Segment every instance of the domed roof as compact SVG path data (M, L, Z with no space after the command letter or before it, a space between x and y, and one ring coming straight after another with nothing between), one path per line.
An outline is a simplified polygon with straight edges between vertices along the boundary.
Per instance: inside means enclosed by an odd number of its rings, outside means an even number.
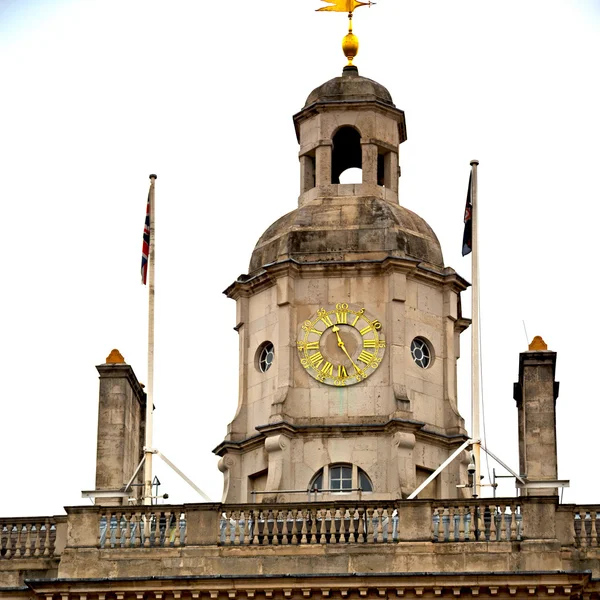
M308 97L305 104L305 108L318 102L319 103L358 101L378 101L393 107L395 106L390 93L385 87L377 82L359 75L358 70L355 66L346 66L341 77L337 77L330 80L321 85L311 92Z
M443 256L439 242L433 231L423 219L408 209L375 197L353 197L332 199L324 198L308 203L280 218L267 229L256 244L250 261L249 274L266 265L291 258L301 263L313 263L327 261L381 260L389 256L414 259L443 269Z

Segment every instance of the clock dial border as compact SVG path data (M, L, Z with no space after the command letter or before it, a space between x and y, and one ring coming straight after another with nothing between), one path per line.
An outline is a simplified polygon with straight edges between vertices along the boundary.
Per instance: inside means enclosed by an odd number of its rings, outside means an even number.
M342 302L328 307L322 307L300 326L298 339L296 343L301 364L312 377L321 383L337 387L346 387L363 381L378 368L384 357L386 345L380 321L367 312L363 306L349 304ZM352 365L348 367L342 364L335 364L323 356L320 342L323 334L330 329L335 333L339 341L338 345L348 357ZM354 328L359 335L362 343L352 357L347 351L340 333L343 329L338 326Z

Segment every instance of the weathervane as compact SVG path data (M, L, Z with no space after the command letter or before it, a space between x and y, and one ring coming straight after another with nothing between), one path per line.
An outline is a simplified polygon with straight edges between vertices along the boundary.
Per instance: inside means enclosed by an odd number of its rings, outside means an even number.
M323 11L348 12L349 24L348 34L343 38L342 45L343 52L348 60L348 66L352 66L353 60L357 54L359 46L358 39L353 33L352 24L353 13L356 8L362 6L370 6L375 3L370 1L366 2L362 2L357 0L320 0L330 5L315 10Z

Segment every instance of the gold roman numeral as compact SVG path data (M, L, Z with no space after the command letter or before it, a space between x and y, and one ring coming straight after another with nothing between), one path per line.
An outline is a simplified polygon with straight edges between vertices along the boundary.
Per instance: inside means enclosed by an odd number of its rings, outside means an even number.
M333 375L333 364L326 360L325 364L321 370L321 373L326 377L332 377Z
M345 311L336 311L336 319L338 324L347 324L347 317L348 313Z
M321 321L325 324L326 327L329 327L333 325L333 323L329 315L326 314L321 317Z
M323 333L323 331L320 331L314 328L313 328L309 330L310 333L314 333L319 335L320 337Z
M358 357L358 360L368 365L373 359L375 355L371 353L364 350L363 350Z
M378 340L374 339L366 339L368 340L364 340L364 347L367 348L375 348L379 347L379 345Z
M370 325L367 326L360 330L361 335L363 336L367 333L372 330L372 326Z
M316 354L311 355L308 357L312 364L315 369L318 369L321 364L323 363L324 359L321 353L319 352L314 353Z
M345 366L343 365L338 365L338 378L347 378L348 376L348 374Z
M319 341L313 341L311 342L307 342L305 345L306 350L318 350L319 348Z

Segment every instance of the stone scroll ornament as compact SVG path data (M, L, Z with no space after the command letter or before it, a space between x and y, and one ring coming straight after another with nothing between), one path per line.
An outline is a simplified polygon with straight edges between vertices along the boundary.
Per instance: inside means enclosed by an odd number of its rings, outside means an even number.
M322 307L310 318L301 325L297 342L297 347L301 364L313 378L322 383L339 387L352 385L363 381L379 367L384 356L386 345L380 321L368 313L364 308L343 303L338 303L334 306Z

